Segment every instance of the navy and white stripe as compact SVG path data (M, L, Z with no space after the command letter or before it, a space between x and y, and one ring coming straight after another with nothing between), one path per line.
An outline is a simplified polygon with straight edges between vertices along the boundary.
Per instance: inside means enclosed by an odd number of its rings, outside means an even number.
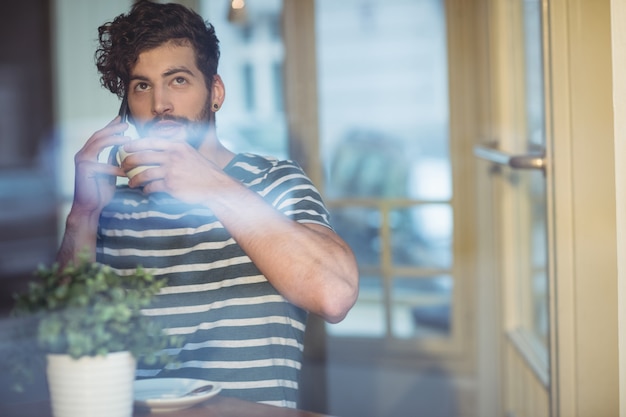
M290 303L276 291L246 255L211 211L205 207L184 204L165 194L144 195L141 191L121 186L101 216L98 245L98 261L109 265L121 274L129 274L140 264L156 276L168 278L168 285L144 313L163 322L168 333L184 336L186 344L180 349L170 349L168 353L177 357L176 364L165 369L154 368L141 364L137 372L137 377L182 377L199 378L218 382L224 387L221 394L281 406L296 407L298 380L302 357L306 312ZM315 187L295 163L249 154L239 154L224 170L284 214L298 222L329 226L328 214Z

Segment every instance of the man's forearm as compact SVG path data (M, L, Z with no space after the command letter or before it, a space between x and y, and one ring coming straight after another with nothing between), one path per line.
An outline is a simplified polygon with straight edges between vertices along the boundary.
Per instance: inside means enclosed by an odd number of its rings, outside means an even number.
M353 253L346 243L329 228L321 225L298 223L268 204L257 194L237 185L229 192L213 195L206 204L226 228L236 241L269 281L285 298L308 311L319 315L331 323L341 322L358 297L358 268Z
M66 220L66 225L64 235L59 249L57 253L56 260L62 267L71 262L76 262L79 254L84 253L89 255L91 260L95 262L96 252L96 239L99 216L92 213L76 213L71 211Z

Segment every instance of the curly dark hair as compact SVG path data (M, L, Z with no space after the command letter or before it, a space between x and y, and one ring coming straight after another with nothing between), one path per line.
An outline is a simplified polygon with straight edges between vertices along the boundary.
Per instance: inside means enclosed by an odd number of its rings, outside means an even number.
M101 75L101 85L122 99L126 93L130 78L130 71L137 61L140 53L157 47L169 41L174 41L181 45L190 44L195 51L197 66L203 73L208 87L212 84L213 77L217 72L220 53L219 48L219 41L216 37L214 27L195 12L179 4L160 4L147 0L139 0L133 6L128 14L121 14L112 21L104 24L98 28L99 46L95 54L96 66Z

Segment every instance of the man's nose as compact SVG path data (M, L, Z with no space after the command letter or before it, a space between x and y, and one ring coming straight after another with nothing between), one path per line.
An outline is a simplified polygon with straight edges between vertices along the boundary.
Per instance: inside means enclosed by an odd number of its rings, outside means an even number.
M159 115L166 114L172 112L173 108L170 98L170 96L166 88L154 88L153 100L152 111L154 115Z

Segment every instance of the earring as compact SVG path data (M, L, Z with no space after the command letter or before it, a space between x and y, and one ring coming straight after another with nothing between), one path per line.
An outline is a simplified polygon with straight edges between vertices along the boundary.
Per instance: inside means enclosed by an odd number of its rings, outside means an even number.
M213 109L216 110L220 109L219 108L219 105L216 103L213 104Z

